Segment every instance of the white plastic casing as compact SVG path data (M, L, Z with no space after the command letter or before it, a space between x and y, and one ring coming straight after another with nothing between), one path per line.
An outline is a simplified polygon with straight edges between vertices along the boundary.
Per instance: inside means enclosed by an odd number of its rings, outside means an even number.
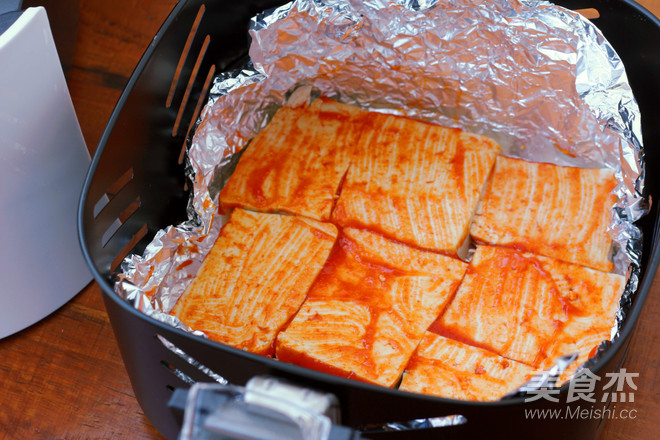
M40 320L64 304L89 283L92 277L83 259L76 233L76 212L84 178L90 159L74 110L57 53L45 9L39 7L27 9L0 37L0 338L10 335Z

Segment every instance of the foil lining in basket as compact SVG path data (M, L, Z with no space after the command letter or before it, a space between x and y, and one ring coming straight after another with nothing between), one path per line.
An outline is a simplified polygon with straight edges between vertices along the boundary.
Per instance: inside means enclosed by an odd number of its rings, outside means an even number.
M241 150L296 90L306 90L369 110L399 114L492 137L503 147L503 154L542 162L585 167L608 167L616 170L618 202L613 210L614 261L617 273L625 274L628 280L610 338L617 338L637 286L642 243L641 233L633 223L648 211L643 197L644 167L639 111L619 57L597 28L579 14L543 1L511 0L396 1L392 0L346 1L298 0L252 18L250 58L243 69L215 77L208 104L202 113L188 151L188 174L194 185L187 222L161 230L143 254L126 257L115 287L117 293L143 312L176 327L191 330L167 312L171 310L215 240L225 219L218 214L217 194L232 171ZM560 361L551 372L540 375L526 389L551 386L568 363ZM611 341L604 341L597 354L582 367L595 363Z

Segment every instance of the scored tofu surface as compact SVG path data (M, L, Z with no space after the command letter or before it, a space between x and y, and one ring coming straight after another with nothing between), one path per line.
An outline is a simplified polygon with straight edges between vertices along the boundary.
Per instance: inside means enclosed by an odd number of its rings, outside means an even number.
M609 258L613 240L606 229L611 223L611 210L617 198L611 193L616 185L613 169L589 169L558 166L553 164L529 162L500 156L497 160L493 173L476 213L470 232L475 242L482 243L504 245L605 271L611 271L614 267Z
M456 255L467 237L469 225L484 185L500 148L492 139L453 128L447 128L403 117L377 113L367 113L356 151L356 157L349 169L333 214L333 220L343 226L353 226L371 229L402 242L424 248Z
M277 359L337 375L390 387L396 384L405 365L427 328L442 311L461 280L467 265L461 261L441 255L423 251L390 241L376 234L348 227L339 238L323 270L315 282L299 312L276 340Z
M497 400L531 379L535 369L527 365L499 356L494 353L437 335L427 331L405 370L399 390L464 400L479 401L492 401Z
M512 249L482 245L478 246L463 281L454 298L438 321L431 326L432 331L488 350L535 367L542 365L547 358L566 353L558 353L570 340L579 341L588 339L594 335L600 336L613 325L620 295L626 279L616 274L606 273L553 259L522 252Z
M609 323L604 319L594 325L587 319L577 319L567 324L560 337L547 347L548 357L542 361L539 367L540 370L545 370L553 366L557 357L569 354L577 354L577 358L567 367L558 379L558 384L560 385L569 380L576 371L579 366L583 364L590 358L594 356L599 345L606 340L610 340L612 327L614 326L614 316L613 314Z
M303 302L309 288L325 263L337 236L337 228L333 225L295 216L257 213L236 208L221 231L219 237L202 264L196 276L177 303L172 313L194 330L201 330L211 339L259 354L272 355L274 348L273 344L277 333L291 318Z
M268 125L260 131L243 152L234 172L220 193L221 206L225 209L237 206L265 212L286 212L321 220L329 219L341 181L347 170L361 129L360 118L365 112L357 108L320 97L308 107L283 107L278 110Z
M612 170L571 168L499 156L501 146L487 137L398 116L366 111L321 97L308 106L282 107L243 151L234 172L219 195L221 210L236 208L199 273L172 312L191 327L223 343L332 374L389 387L396 385L407 367L400 389L468 400L495 400L521 384L531 370L549 368L557 356L577 352L578 358L560 379L567 380L575 369L593 355L598 344L609 337L625 278L600 271L612 271L610 225L616 180ZM465 258L470 236L479 244L470 265L450 257ZM252 213L241 208L268 213L288 213L303 217ZM336 226L315 220L330 221L343 229L339 234Z

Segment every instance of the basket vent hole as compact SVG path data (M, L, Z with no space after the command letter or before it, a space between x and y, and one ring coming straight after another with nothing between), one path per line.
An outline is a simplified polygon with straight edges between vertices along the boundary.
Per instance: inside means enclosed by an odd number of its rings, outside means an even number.
M187 142L188 141L184 140L179 156L177 162L180 166L183 162L185 157L185 155L187 148Z
M121 250L113 260L110 266L110 271L114 272L115 270L123 260L136 245L146 236L148 229L147 225L145 223L133 236L125 246ZM119 223L118 219L115 223Z
M192 130L195 125L200 112L203 105L206 101L207 93L214 75L215 71L215 66L216 65L212 64L208 72L200 94L198 98L196 106L193 114L187 129L186 135L179 156L178 160L178 164L181 165L184 159L187 145L187 140Z
M107 194L103 194L96 203L93 208L93 215L95 219L103 209L109 202L109 198Z
M184 113L194 84L207 49L210 42L210 36L206 35L199 53L193 68L180 106L175 121L172 132L172 136L176 136Z
M102 246L105 247L110 240L114 235L121 225L125 223L137 210L141 205L141 200L139 195L135 200L124 209L119 215L116 221L113 222L104 233L102 236Z
M137 210L141 205L141 199L139 195L119 216L118 218L120 222L125 223Z
M159 363L171 373L185 383L191 385L195 383L193 379L182 371L165 361L160 360L162 361Z
M172 81L166 102L166 107L170 108L180 77L182 69L197 31L200 23L205 11L205 5L201 5L196 16L181 54Z
M600 14L598 10L594 8L586 8L582 9L576 9L575 12L577 12L583 16L584 17L590 20L596 19L600 17Z
M103 194L95 204L93 210L93 214L95 218L96 218L109 202L115 196L133 179L134 175L133 168L130 168L122 174L116 181L107 188L105 194Z
M102 246L105 247L110 240L121 226L122 222L118 219L117 219L112 223L111 223L107 230L103 233L102 238Z
M228 384L227 380L189 355L160 334L155 334L154 337L158 341L168 350L184 361L204 374L214 381L223 384Z

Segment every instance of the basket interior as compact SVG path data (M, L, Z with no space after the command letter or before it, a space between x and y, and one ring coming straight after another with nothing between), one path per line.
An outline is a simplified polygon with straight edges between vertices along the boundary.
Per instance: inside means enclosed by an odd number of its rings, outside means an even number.
M410 406L411 397L403 393L360 384L348 385L344 379L333 379L292 366L283 365L188 335L141 315L118 298L112 290L112 274L127 254L141 253L161 228L185 221L191 186L185 175L184 158L185 146L205 101L213 76L230 69L246 56L248 47L247 29L250 17L283 1L261 1L243 2L190 0L179 3L156 36L133 74L112 115L93 160L82 194L79 216L79 228L83 252L104 293L104 298L136 395L147 415L160 431L170 438L176 437L179 421L166 409L167 398L174 388L187 386L194 381L208 381L217 379L199 364L191 361L191 356L202 364L217 370L232 383L242 384L255 374L277 374L336 393L342 402L345 422L357 425L461 413L470 420L483 410L484 406L421 396ZM660 36L660 23L633 2L564 0L558 3L570 9L590 9L599 16L593 20L615 48L627 67L628 76L641 110L645 145L660 144L660 113L656 108L660 98L660 52L656 49ZM640 287L619 344L612 347L612 354L603 358L602 364L620 363L626 350L619 350L632 331L656 270L657 210L653 205L650 214L638 222L645 236ZM644 152L648 170L660 166L659 152L650 149ZM656 173L647 173L645 193L649 196L656 194L658 185ZM487 418L494 424L504 416L505 406L491 405L492 412ZM466 434L465 430L443 428L447 438ZM389 405L392 410L383 410L369 403L376 396L380 406ZM144 341L136 341L136 335L141 335ZM577 426L575 432L585 429Z

